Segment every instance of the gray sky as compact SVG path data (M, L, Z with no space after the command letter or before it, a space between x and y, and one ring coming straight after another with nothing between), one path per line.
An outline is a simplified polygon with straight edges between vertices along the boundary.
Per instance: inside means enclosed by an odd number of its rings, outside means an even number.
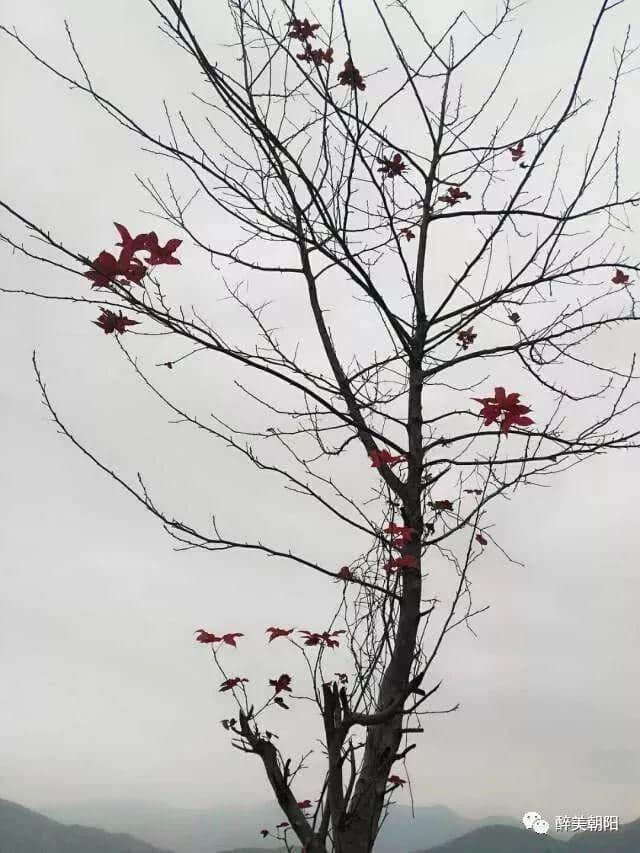
M91 325L94 309L3 295L1 349L2 502L0 664L4 689L0 712L0 795L30 806L102 796L141 797L187 807L270 797L258 761L233 749L218 721L233 711L207 650L192 641L195 628L246 633L237 650L224 651L231 674L246 675L255 689L281 672L304 675L296 652L282 642L266 647L264 629L271 624L323 630L339 587L287 564L241 553L176 553L158 524L58 434L41 405L29 358L35 347L54 403L68 424L107 463L131 478L140 469L162 507L204 526L212 513L239 536L247 526L334 569L355 554L352 540L278 487L184 425L169 424L166 412L137 382L112 341ZM416 804L443 803L470 815L535 809L550 814L612 814L636 818L640 770L638 743L639 552L637 455L614 453L556 478L550 488L518 491L511 502L494 503L488 516L501 545L523 568L489 549L473 575L475 601L492 605L474 624L479 637L461 629L446 645L433 676L446 678L437 708L460 702L457 714L431 717L408 765ZM71 248L90 255L115 243L114 218L137 232L157 228L162 243L174 231L138 211L151 207L133 172L162 181L168 164L141 152L134 138L5 40L0 55L2 127L1 195ZM69 18L79 48L100 87L156 132L166 133L160 98L200 115L188 95L199 79L156 28L152 11L145 3L29 0L19 5L0 0L1 21L13 25L49 59L75 71L64 40L63 18ZM526 33L507 95L519 95L522 119L543 105L574 69L598 4L595 0L532 0L518 15ZM252 410L217 364L207 360L159 378L182 402L248 426ZM182 268L159 268L166 290L197 295L211 315L239 325L217 275L188 240L181 248ZM3 284L55 293L77 292L79 281L4 250ZM639 31L640 8L629 1L602 29L589 93L601 101L611 66L611 46L621 41L627 21ZM614 122L624 133L623 163L629 192L638 188L636 78L628 78ZM315 745L309 710L272 717L293 756ZM133 335L128 342L145 364L154 364L184 349ZM202 207L201 226L214 242L234 238L216 211ZM220 15L200 13L211 48L229 37L220 1ZM298 314L293 297L276 316L303 339L309 321ZM632 334L621 332L597 345L597 353L631 353ZM372 27L362 48L362 68L373 62L382 40ZM477 0L466 7L488 22L494 3ZM314 761L310 761L309 786L300 796L316 797ZM174 167L185 196L192 183ZM365 8L365 0L353 0L354 15ZM336 651L336 671L348 660ZM638 237L623 237L632 252ZM275 291L289 299L286 282ZM395 798L408 803L407 789Z

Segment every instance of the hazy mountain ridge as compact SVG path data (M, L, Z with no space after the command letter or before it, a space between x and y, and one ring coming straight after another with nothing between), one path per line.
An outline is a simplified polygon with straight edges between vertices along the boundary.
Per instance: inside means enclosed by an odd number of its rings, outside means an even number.
M0 853L171 853L124 833L113 834L97 828L75 825L64 825L37 812L0 798Z
M264 827L271 830L284 819L276 804L264 803L249 807L218 806L207 810L180 809L149 803L130 801L95 801L88 803L41 808L44 813L64 822L73 822L102 827L112 832L124 831L158 846L169 847L177 853L235 853L246 850L258 850L262 853L279 853L281 846L273 839L260 839L259 832ZM413 815L410 806L396 805L392 809L380 832L374 853L407 853L412 850L429 848L462 835L480 826L501 823L518 827L519 821L509 818L494 817L478 820L464 818L446 806L431 806L415 807Z
M424 848L413 853L640 853L640 819L633 822L621 825L617 832L588 832L576 833L567 840L562 840L546 835L540 835L522 828L496 825L482 827L435 847Z

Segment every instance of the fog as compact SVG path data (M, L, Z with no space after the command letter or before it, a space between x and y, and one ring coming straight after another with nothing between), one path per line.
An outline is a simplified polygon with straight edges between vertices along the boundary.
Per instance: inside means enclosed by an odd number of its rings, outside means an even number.
M259 760L233 749L219 721L235 710L207 649L194 642L195 629L244 632L237 648L222 652L231 675L246 675L256 689L281 672L304 678L300 656L282 640L267 646L264 629L273 624L322 630L336 606L340 588L315 573L249 552L178 551L155 519L59 434L42 404L30 361L34 348L53 403L66 424L107 465L133 482L139 470L163 509L205 527L212 514L235 534L290 545L332 569L343 564L353 545L337 525L322 526L315 509L282 491L280 484L185 424L177 424L139 382L111 338L96 331L92 307L2 294L1 375L2 505L0 635L0 796L34 808L100 798L143 799L188 809L271 799ZM432 675L444 679L434 710L461 703L458 712L425 717L425 731L406 763L416 804L445 804L468 816L536 810L549 814L615 814L625 821L637 817L640 780L638 651L640 598L637 452L613 452L548 481L545 488L519 489L511 501L493 504L489 516L503 548L520 566L493 547L474 571L474 597L491 608L472 623L477 636L462 628L450 635ZM90 255L116 242L113 220L130 224L132 232L157 229L162 243L176 230L142 212L151 208L133 173L162 182L168 169L186 196L191 183L178 167L141 151L139 140L39 66L5 36L0 55L2 125L1 196L73 250ZM158 29L151 5L114 0L108 4L75 0L0 0L2 24L13 25L47 59L76 74L62 22L66 18L97 85L157 134L167 132L161 101L200 114L190 95L199 77ZM592 0L532 0L517 13L525 34L507 94L536 112L575 70L599 3ZM219 366L208 360L160 377L183 403L248 427L254 410ZM196 247L184 240L181 267L162 267L159 276L168 290L193 289L211 313L235 323L217 274ZM320 729L310 707L271 716L290 756L317 749L299 783L299 797L317 798ZM74 293L82 280L25 258L2 246L3 286L52 293ZM588 89L598 106L606 99L614 44L621 44L627 22L640 32L639 4L627 3L611 14L599 37ZM623 134L624 177L630 192L639 187L637 76L630 76L621 92L614 122ZM224 4L192 2L210 48L231 38ZM157 363L185 348L127 334L127 345L148 363ZM216 210L202 206L202 226L213 239L232 239ZM631 355L634 336L620 329L598 352ZM381 50L382 35L372 27L362 45L362 67ZM279 325L294 324L294 338L312 327L290 307L277 315ZM494 2L475 0L466 7L485 23L493 18ZM28 242L28 237L3 213L0 229ZM446 13L429 9L428 24L438 31ZM351 0L350 9L365 22L366 0ZM335 671L349 665L343 649L335 651ZM247 273L225 269L230 280L247 280ZM638 234L621 237L633 254ZM407 787L394 798L410 804Z

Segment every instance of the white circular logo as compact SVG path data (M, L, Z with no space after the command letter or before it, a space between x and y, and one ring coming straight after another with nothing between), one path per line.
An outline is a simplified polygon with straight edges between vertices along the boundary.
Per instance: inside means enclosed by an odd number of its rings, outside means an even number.
M542 818L540 814L534 811L529 811L523 815L522 821L526 829L530 830L537 821L542 821Z

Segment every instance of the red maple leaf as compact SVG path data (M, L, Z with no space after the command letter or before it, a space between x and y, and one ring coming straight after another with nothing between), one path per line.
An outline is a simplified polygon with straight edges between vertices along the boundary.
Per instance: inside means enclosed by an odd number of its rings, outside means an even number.
M276 694L280 692L285 691L291 692L289 685L291 681L291 677L287 674L283 674L276 679L270 679L269 684L274 687Z
M135 321L123 315L121 311L117 314L112 311L103 309L101 314L98 319L94 323L104 330L105 334L108 334L116 332L122 334L126 331L126 327L139 324L139 321Z
M247 678L234 677L223 682L220 688L219 692L223 692L231 690L243 682L248 682Z
M511 321L515 324L518 324L521 318L519 314L516 312L514 312L508 315L508 316Z
M384 449L380 451L376 450L371 450L368 454L371 460L371 467L379 468L383 465L389 465L389 467L393 467L406 459L404 455L393 456L388 450Z
M121 246L123 250L120 257L130 259L138 251L147 249L147 242L149 237L149 233L143 233L138 235L134 238L132 238L127 228L121 224L113 222L121 237L121 242L115 245Z
M397 152L391 160L385 157L381 158L377 158L377 161L383 165L376 171L384 173L382 177L394 177L402 174L408 167L402 160L401 155Z
M512 161L516 162L522 158L525 153L524 146L524 142L521 140L515 148L509 148L512 157Z
M483 533L477 533L475 537L476 541L482 546L486 546L488 544L488 540L481 534Z
M150 253L148 258L146 259L146 263L153 266L162 264L175 265L180 265L181 261L173 256L173 254L183 241L176 238L169 240L164 247L159 245L157 236L155 232L150 232L147 236L146 243L144 248Z
M304 810L305 809L311 808L312 804L310 800L308 799L307 799L302 801L297 803L297 804L299 808Z
M198 629L195 633L197 636L195 641L205 644L211 644L220 641L221 638L216 636L216 635L208 632L203 629Z
M470 327L466 330L460 330L457 335L457 338L459 342L458 346L461 346L463 350L467 350L470 345L476 340L477 334L473 332L473 327Z
M477 402L482 403L483 407L479 415L484 418L484 425L487 426L497 422L502 414L501 432L508 434L510 429L513 425L524 426L532 425L535 421L525 416L532 409L519 403L520 394L516 392L506 395L504 387L495 387L493 398L472 398Z
M296 58L302 61L313 62L318 67L322 66L323 62L330 64L333 62L333 48L329 47L326 51L321 48L312 49L311 45L307 43L305 46L305 52L302 54L297 54Z
M616 275L611 279L612 283L617 284L625 284L629 282L629 275L624 273L621 269L616 269Z
M270 642L279 637L286 636L290 635L294 629L285 629L277 627L269 627L265 632L271 634L269 641Z
M399 526L391 522L384 530L384 532L399 537L392 540L393 547L401 548L405 546L412 538L416 531L412 528L409 527Z
M415 238L415 234L409 227L405 227L400 229L400 233L405 235L406 238L408 242Z
M385 571L389 574L395 569L401 568L412 569L417 569L417 560L415 556L411 555L404 555L389 560L383 567Z
M241 637L245 635L242 633L237 632L233 633L229 633L225 634L220 638L224 643L232 646L237 647L235 640L236 637Z
M351 59L348 59L344 65L344 70L338 73L338 79L341 85L348 85L355 89L364 90L366 85L358 69L354 67Z
M129 281L138 284L147 272L146 268L139 259L128 256L127 251L123 249L117 260L110 252L102 251L97 258L93 260L92 264L94 268L82 274L93 282L92 288L111 288L114 280L121 284L126 283L116 278L119 274Z
M308 646L325 645L331 648L339 646L339 641L333 638L340 634L346 633L346 630L338 630L330 633L325 631L321 635L320 633L304 630L299 632L307 637L304 644Z
M340 580L348 581L352 580L354 576L348 566L343 566L339 571L336 576Z
M399 776L395 775L390 775L392 776L388 777L388 781L392 783L395 786L400 785L401 787L405 784L406 780L401 779Z
M310 38L316 38L314 31L320 28L320 24L311 24L307 18L301 20L295 17L289 22L289 26L294 27L288 34L290 38L295 38L303 42L307 41Z
M273 701L283 708L288 710L289 706L285 703L282 697L276 696Z
M221 721L221 723L226 730L229 730L234 724L235 726L236 720L234 719L225 719Z
M462 191L458 185L449 187L446 195L438 197L438 200L453 206L458 203L462 198L469 199L472 197L466 191Z

